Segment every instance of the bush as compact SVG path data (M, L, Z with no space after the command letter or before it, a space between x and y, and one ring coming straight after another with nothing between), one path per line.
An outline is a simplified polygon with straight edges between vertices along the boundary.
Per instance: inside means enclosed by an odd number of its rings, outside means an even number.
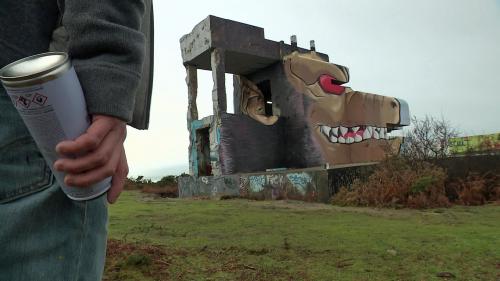
M450 183L448 189L450 193L454 195L455 203L463 205L482 205L488 202L500 200L500 187L498 175L492 174L478 175L480 174L470 174L464 179L457 179Z
M413 117L411 121L412 125L405 134L404 142L401 151L402 155L408 158L418 160L440 159L449 156L450 140L453 138L458 136L458 131L446 120L443 117L437 118L430 116L426 116L422 118Z
M355 180L350 187L344 187L333 197L332 203L340 205L384 207L400 207L421 208L448 207L450 204L445 192L445 186L446 174L444 170L437 166L426 162L406 159L399 157L391 157L379 164L372 175L365 181Z
M142 188L142 192L145 193L155 194L163 198L178 198L179 194L178 187L177 185L171 186L173 185L167 186L147 185L146 185Z

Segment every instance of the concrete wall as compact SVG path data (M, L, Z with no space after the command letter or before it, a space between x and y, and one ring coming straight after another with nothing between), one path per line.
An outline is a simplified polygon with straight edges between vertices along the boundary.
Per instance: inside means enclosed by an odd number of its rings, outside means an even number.
M459 156L436 160L434 163L446 169L450 178L462 178L467 176L468 174L473 173L483 174L488 173L492 173L500 175L500 154L492 154L488 155L481 155Z
M191 176L184 176L178 178L179 190L179 197L182 198L201 197L205 197L218 198L225 195L239 196L239 184L240 180L239 176L212 176L200 177L196 178Z
M356 179L366 179L373 171L376 166L374 163L359 166L350 165L338 166L332 169L318 168L287 170L280 170L258 173L239 174L222 176L202 177L197 178L190 176L179 178L179 198L204 197L219 198L226 195L259 200L272 200L285 199L328 203L333 195L343 186L349 186ZM482 156L455 157L437 161L438 165L444 167L448 172L450 178L464 177L471 173L492 173L500 175L500 155L480 155Z
M281 199L298 200L312 202L326 202L329 200L328 181L328 175L326 170L310 170L283 172L272 172L264 174L244 175L240 176L240 196L251 199L264 200L272 200Z
M371 170L373 166L358 166L356 167L341 167L337 169L329 170L322 168L316 168L292 170L281 170L258 173L218 176L202 177L196 178L191 176L187 176L179 178L179 198L202 197L218 198L225 195L234 196L258 200L273 200L284 199L328 203L333 194L342 186L350 184L355 178L367 176Z

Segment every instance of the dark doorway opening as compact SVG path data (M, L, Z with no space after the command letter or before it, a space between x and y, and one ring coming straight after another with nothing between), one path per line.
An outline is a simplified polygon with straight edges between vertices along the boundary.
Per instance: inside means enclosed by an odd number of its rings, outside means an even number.
M198 176L212 176L212 170L210 158L210 146L209 127L196 130L196 139L197 151L198 157L197 155L198 167Z
M257 86L260 89L264 96L265 110L265 115L267 116L271 116L273 115L273 111L271 85L270 80L265 80L257 84Z

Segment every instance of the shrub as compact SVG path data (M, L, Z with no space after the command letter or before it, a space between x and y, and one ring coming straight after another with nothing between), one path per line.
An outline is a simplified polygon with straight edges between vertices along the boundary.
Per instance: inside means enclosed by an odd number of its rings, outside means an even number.
M406 159L399 157L391 157L380 163L366 181L359 180L355 180L350 187L344 187L333 197L332 203L342 205L384 207L390 207L394 208L399 207L421 208L442 207L448 207L450 204L445 192L445 187L446 173L442 168L426 162Z
M179 190L178 192L178 187L177 185L171 186L165 186L149 185L145 185L142 189L142 193L147 193L159 195L160 197L164 198L168 197L169 198L178 198Z
M458 131L446 120L443 117L437 118L430 116L426 116L422 118L413 117L411 121L412 125L408 129L405 134L405 139L401 151L402 155L411 159L422 160L439 159L449 156L450 140L453 138L458 136Z
M476 174L470 174L464 179L458 179L449 184L449 192L454 194L456 203L464 205L481 205L491 201L496 201L500 200L500 187L498 175L492 174L486 174L482 175Z

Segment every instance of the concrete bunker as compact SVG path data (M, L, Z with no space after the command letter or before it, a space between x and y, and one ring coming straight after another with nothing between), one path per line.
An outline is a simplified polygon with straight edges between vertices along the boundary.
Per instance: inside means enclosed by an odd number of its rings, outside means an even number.
M290 44L266 39L262 28L212 16L208 16L189 33L180 39L183 62L187 72L188 103L187 126L190 133L189 162L189 177L180 178L180 197L233 195L244 196L262 196L266 198L291 198L312 201L327 201L337 188L340 170L347 169L347 174L358 175L360 171L382 159L388 147L398 154L401 139L392 137L391 132L409 124L408 104L400 99L356 91L347 86L350 76L348 68L341 65L330 63L328 55L317 52L313 40L309 49L299 48L294 35ZM199 120L196 102L198 92L197 69L212 71L213 83L212 91L213 115ZM227 112L225 73L233 74L233 91L234 115Z

